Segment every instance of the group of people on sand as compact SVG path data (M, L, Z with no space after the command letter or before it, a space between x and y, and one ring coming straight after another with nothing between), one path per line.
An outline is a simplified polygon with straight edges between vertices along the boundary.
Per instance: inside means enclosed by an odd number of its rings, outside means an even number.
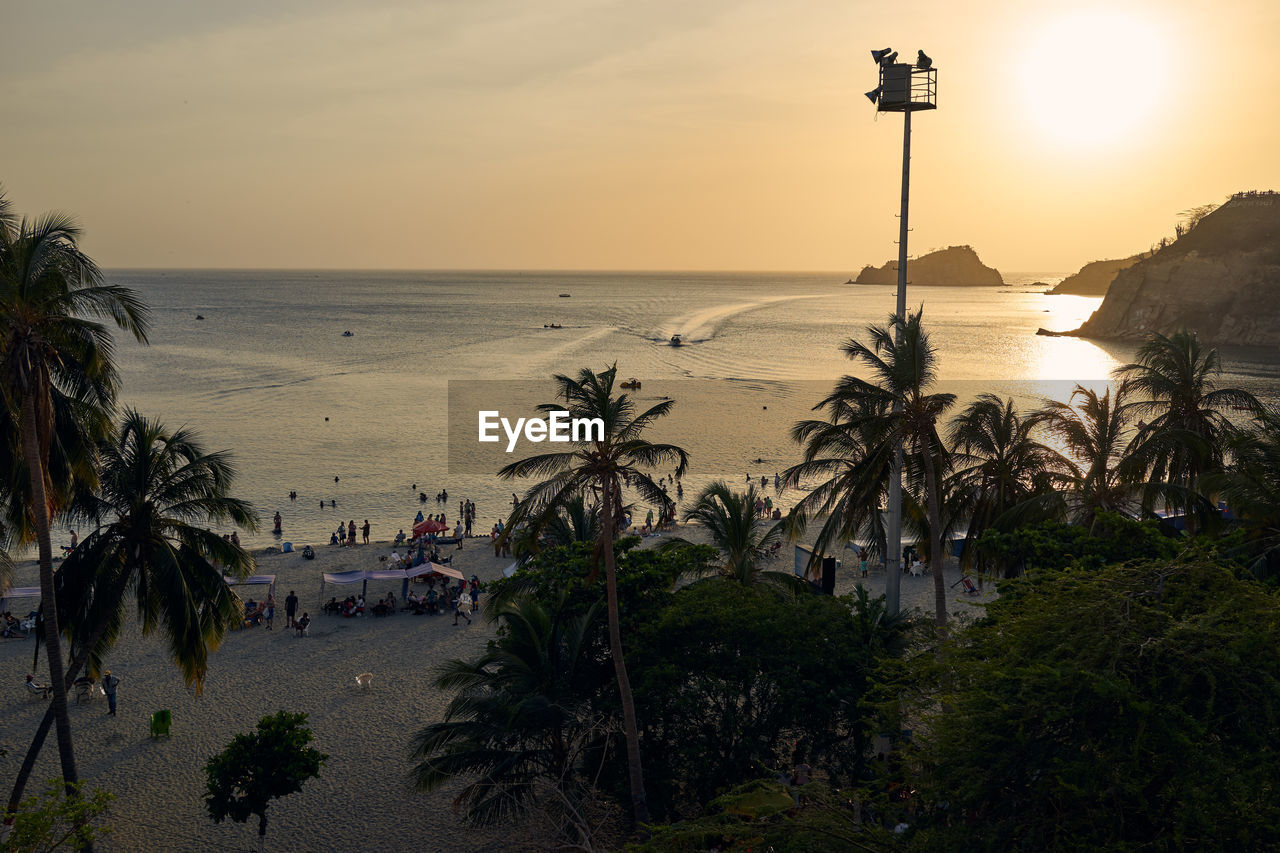
M351 519L346 525L340 523L337 529L331 536L330 545L354 546L356 542L356 534L357 530L355 520ZM369 520L365 519L361 528L362 540L364 545L370 544L370 536L371 526Z

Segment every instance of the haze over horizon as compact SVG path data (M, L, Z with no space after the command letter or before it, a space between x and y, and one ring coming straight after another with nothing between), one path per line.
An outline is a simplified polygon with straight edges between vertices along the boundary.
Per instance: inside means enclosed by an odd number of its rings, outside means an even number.
M968 243L999 270L1073 270L1091 260L1132 255L1171 233L1179 211L1247 189L1276 189L1280 123L1272 106L1280 86L1280 60L1270 44L1280 29L1280 6L1260 0L1239 0L1211 8L1194 2L915 4L909 17L881 4L726 2L642 4L583 0L399 3L312 2L176 4L145 0L99 5L0 1L0 103L6 119L0 180L18 212L71 211L85 228L84 248L104 267L564 270L837 270L852 273L895 256L902 128L900 115L877 115L862 94L877 82L869 49L891 46L909 60L922 47L939 68L939 110L914 117L910 252Z

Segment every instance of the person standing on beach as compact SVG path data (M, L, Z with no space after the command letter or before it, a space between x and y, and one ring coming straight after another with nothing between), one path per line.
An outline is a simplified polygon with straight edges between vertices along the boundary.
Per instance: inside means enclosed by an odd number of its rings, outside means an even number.
M455 600L455 619L454 626L458 626L458 618L461 617L466 619L468 626L472 621L470 616L471 606L471 599L464 591L460 591Z
M356 527L354 519L350 519L347 529L347 534L348 545L354 546L356 539Z
M265 623L267 630L273 630L273 620L274 616L275 602L273 593L269 592L264 611Z
M365 518L362 528L363 545L368 545L370 541L370 532L371 528L369 520Z
M291 628L295 627L295 616L297 607L299 600L296 595L295 591L291 590L285 601L286 607L286 613L287 627Z
M116 716L117 706L117 689L120 682L120 678L113 675L110 670L106 670L103 675L102 684L103 690L108 700L109 709L107 716Z

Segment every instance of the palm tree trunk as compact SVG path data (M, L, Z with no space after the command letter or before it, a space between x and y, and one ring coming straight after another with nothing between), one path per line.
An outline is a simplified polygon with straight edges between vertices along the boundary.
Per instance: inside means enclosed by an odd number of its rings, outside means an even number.
M614 503L613 484L606 482L603 486L603 504L602 509L604 546L603 551L606 579L608 624L611 656L613 660L622 706L634 822L638 828L649 821L639 745L638 725L634 705L634 700L624 659L620 631L620 621L616 574L616 559L614 549Z
M15 813L21 801L35 764L54 719L54 711L51 704L43 716L26 754L14 783L8 803L7 812L11 814ZM64 675L65 684L69 689L89 659L91 651L105 632L108 623L104 617L95 628L87 643L83 644L81 650L74 653Z
M67 704L67 685L65 681L55 595L49 515L41 444L38 436L35 393L27 393L23 400L21 429L24 454L28 465L33 518L37 536L44 629L52 693L51 707L53 711L63 779L69 796L74 796L74 784L78 782Z
M941 629L945 629L947 622L946 597L946 587L943 571L945 563L940 507L939 485L930 440L925 437L922 458L926 483L926 498L931 540L930 545L932 574L934 583L936 624Z

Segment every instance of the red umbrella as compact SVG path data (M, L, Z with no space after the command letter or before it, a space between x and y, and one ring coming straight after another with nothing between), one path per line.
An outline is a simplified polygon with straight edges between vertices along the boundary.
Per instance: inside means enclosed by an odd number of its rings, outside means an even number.
M427 519L416 524L412 530L414 537L418 537L430 533L437 533L448 529L448 525L433 519Z

